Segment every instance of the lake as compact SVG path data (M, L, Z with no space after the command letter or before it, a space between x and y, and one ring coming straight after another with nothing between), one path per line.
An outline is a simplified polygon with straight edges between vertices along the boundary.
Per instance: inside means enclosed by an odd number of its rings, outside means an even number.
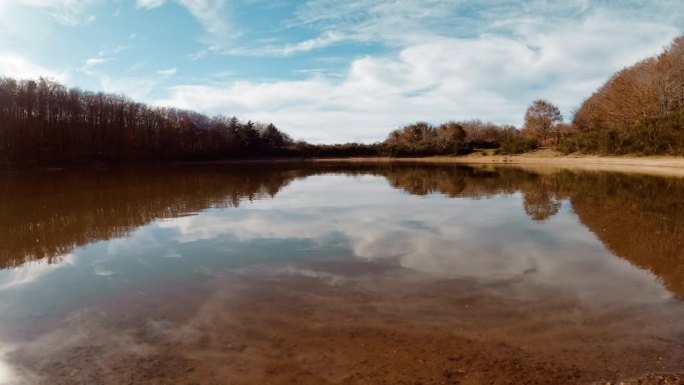
M559 384L654 381L684 380L684 178L553 169L454 165L281 163L167 166L3 171L0 180L0 384Z

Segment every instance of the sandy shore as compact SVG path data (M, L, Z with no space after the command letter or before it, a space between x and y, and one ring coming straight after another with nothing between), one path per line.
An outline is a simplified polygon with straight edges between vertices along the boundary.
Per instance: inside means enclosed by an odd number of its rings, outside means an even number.
M536 168L553 168L628 172L674 176L684 176L684 157L666 157L604 156L591 156L587 155L565 156L552 150L542 150L519 155L487 155L483 153L477 153L463 156L453 157L445 156L410 158L371 157L339 158L318 158L313 160L317 162L382 163L423 163L446 164L482 164L505 165L521 165Z
M204 282L161 287L99 303L46 324L46 331L11 355L15 364L26 372L31 384L159 384L201 384L218 385L279 384L318 385L349 384L426 385L449 384L471 385L546 384L683 384L684 351L681 347L679 323L661 324L664 308L634 309L588 308L571 297L536 296L525 300L509 297L510 284L484 285L462 280L435 280L389 264L343 261L332 263L310 263L277 267L256 267Z

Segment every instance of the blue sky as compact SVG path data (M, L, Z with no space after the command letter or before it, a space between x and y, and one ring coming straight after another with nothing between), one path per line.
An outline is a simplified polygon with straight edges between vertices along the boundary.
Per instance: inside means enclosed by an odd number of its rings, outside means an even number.
M659 52L684 29L684 5L681 0L468 1L464 0L300 0L0 0L0 74L22 78L48 75L70 86L121 93L151 104L188 108L211 114L236 115L242 119L271 121L294 137L314 142L377 141L399 125L418 120L434 122L479 118L499 123L520 124L526 107L536 98L547 98L560 106L566 117L616 70Z

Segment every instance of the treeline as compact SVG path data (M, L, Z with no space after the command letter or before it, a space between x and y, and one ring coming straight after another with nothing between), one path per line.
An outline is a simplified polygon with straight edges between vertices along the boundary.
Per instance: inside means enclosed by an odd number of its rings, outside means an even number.
M390 133L387 139L383 143L386 154L392 156L456 155L463 154L470 152L475 148L499 148L504 143L518 139L522 135L514 126L501 126L476 120L462 122L456 122L452 121L435 126L422 122L411 124Z
M572 121L573 132L561 138L557 147L564 153L576 152L610 154L633 154L652 155L657 154L684 155L684 37L678 37L664 52L655 57L648 58L618 72L584 102L576 112Z
M287 156L292 139L271 124L241 122L235 117L209 117L195 112L171 108L154 107L133 101L124 96L104 93L88 92L73 88L69 89L60 84L48 79L18 81L11 78L0 78L0 161L7 163L101 161L144 160L188 160L228 158L252 156Z
M310 144L303 141L295 141L272 124L242 122L235 117L216 116L212 117L188 110L149 106L120 95L69 88L50 79L19 80L0 77L0 163L11 164L40 163L39 164L156 160L209 160L264 157L313 157L462 155L479 148L497 149L504 154L526 151L538 147L538 141L511 125L499 125L479 120L443 123L435 126L426 122L410 124L391 132L385 141L370 144L356 143L334 144Z
M479 120L470 120L458 122L452 121L436 125L425 122L420 122L409 124L391 132L384 141L371 144L351 143L327 145L314 145L301 142L297 142L290 147L293 153L308 157L361 157L368 156L403 157L463 155L478 149L496 149L500 153L517 153L531 150L538 147L538 141L529 137L525 130L519 130L513 125L499 125Z

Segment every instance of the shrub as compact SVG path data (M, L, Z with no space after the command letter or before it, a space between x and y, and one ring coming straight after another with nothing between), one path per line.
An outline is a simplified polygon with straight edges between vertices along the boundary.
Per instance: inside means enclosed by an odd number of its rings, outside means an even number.
M635 125L611 129L603 129L581 132L567 136L561 139L557 147L558 150L566 154L576 152L591 154L616 155L630 154L645 155L667 155L684 156L684 112L676 114L671 114L655 118L648 118Z
M496 154L504 154L504 155L525 153L536 149L540 146L536 139L521 138L517 138L504 142L501 147L497 149Z

